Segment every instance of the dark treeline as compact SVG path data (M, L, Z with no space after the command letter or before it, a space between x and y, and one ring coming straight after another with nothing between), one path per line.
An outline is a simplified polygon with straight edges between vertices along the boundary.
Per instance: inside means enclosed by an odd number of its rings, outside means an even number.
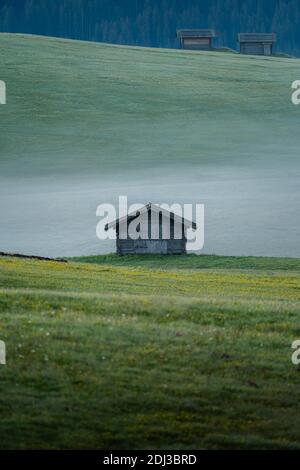
M9 32L19 32L115 43L161 47L179 47L175 34L177 28L211 27L216 28L220 35L218 44L236 48L236 36L238 32L276 32L278 36L277 50L300 56L300 0L294 0L0 0L0 31Z

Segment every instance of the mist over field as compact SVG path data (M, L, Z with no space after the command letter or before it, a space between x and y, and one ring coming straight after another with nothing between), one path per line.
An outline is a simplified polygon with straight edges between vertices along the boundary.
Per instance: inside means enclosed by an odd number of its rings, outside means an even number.
M186 456L190 449L213 450L300 450L299 323L300 301L300 58L300 0L39 0L0 0L0 440L0 450L95 450L102 463L116 463L113 451L156 449L154 455L169 463L169 450ZM183 217L197 222L195 241L177 237L180 226L174 217L169 237L165 237L165 218L152 217L146 227L151 228L151 241L123 240L121 229L118 240L99 240L114 217L103 219L96 215L113 203L118 218L133 210L131 204L148 204L141 218L129 226L144 235L144 216L154 208L149 203L184 206ZM237 32L275 32L278 40L271 56L237 54ZM175 28L215 28L219 35L209 51L180 49ZM183 47L206 47L212 32L188 32ZM243 52L268 52L267 35L253 36ZM204 249L196 253L185 252L193 245L202 245L204 205ZM142 459L131 457L133 467ZM117 207L126 196L127 206Z
M299 61L280 58L246 57L225 53L198 53L183 51L122 47L18 35L0 34L0 78L7 84L7 104L0 107L0 250L52 256L67 256L109 252L114 250L114 242L101 242L95 237L97 204L117 202L118 195L128 195L129 202L205 203L205 253L299 257L300 222L298 212L300 191L299 134L300 108L291 104L291 83L299 77Z

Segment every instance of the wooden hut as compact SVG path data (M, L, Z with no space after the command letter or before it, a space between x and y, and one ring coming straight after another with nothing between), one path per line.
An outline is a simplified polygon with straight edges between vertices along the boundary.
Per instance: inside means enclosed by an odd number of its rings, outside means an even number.
M195 229L197 224L166 210L155 204L149 203L137 212L131 213L106 225L106 230L112 229L116 229L116 243L117 253L121 255L130 254L186 254L186 230L190 228ZM139 221L136 228L135 237L133 239L130 230L131 222Z
M268 56L272 55L274 43L276 42L276 35L273 33L240 33L238 36L238 41L240 44L240 53L250 55L261 55Z
M177 37L180 42L181 48L185 49L194 50L212 50L213 39L217 37L216 32L212 29L181 29L177 31Z

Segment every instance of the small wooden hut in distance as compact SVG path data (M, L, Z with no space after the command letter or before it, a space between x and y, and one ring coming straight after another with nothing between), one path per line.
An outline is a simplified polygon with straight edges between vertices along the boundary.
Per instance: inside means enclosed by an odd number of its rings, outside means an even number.
M166 210L155 204L149 203L138 211L118 219L106 225L106 230L112 229L116 229L116 243L117 253L121 255L130 254L158 254L162 255L177 254L186 254L186 230L190 228L194 229L198 228L195 223ZM133 239L130 232L130 223L138 219L139 222L136 229L138 237Z
M179 39L180 43L182 49L196 50L200 50L207 51L212 49L213 43L213 39L217 37L215 30L211 29L181 29L177 31L177 38Z
M261 55L268 56L272 55L273 51L273 47L276 41L276 35L273 33L240 33L238 36L238 41L240 45L240 53L250 55Z

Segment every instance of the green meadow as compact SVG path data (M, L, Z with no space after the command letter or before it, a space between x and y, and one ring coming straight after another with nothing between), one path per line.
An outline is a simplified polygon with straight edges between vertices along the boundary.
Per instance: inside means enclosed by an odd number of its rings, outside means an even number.
M113 243L107 248L95 239L96 207L101 203L116 203L119 195L127 195L129 202L203 203L205 207L205 252L230 255L286 256L299 257L299 220L296 203L299 193L299 107L293 105L291 83L299 79L299 59L247 56L227 52L202 52L121 46L18 34L0 33L0 79L7 83L7 104L0 107L0 214L3 228L0 232L0 251L48 256L76 256L113 251Z
M220 52L202 52L120 46L17 34L1 33L0 38L0 79L5 81L7 86L7 105L0 108L1 132L0 167L2 176L13 178L41 176L44 180L52 176L68 178L99 178L102 182L104 175L124 176L124 171L139 172L141 182L154 167L165 171L165 178L177 171L193 171L200 165L205 175L205 165L223 165L225 170L232 165L242 169L250 165L262 170L271 165L270 172L284 161L285 171L298 161L299 135L299 109L291 104L291 83L299 78L299 60L279 57L259 57Z
M300 449L299 433L300 369L291 362L291 343L300 337L299 317L300 307L300 261L296 259L239 258L199 256L165 257L123 257L109 256L72 260L64 263L0 257L0 339L5 341L7 349L7 366L0 366L0 448L5 449L91 449Z
M122 190L134 201L175 200L206 203L208 218L208 252L234 253L279 253L287 252L295 258L274 258L195 256L168 257L103 255L69 258L67 263L0 257L0 340L6 341L7 366L0 366L0 449L300 449L300 368L291 363L292 342L300 338L300 262L298 256L297 198L299 165L299 109L291 104L291 83L299 77L299 61L282 57L253 57L221 52L205 53L117 46L26 35L0 34L0 77L7 85L7 104L0 107L1 250L54 256L97 252L101 249L94 236L96 204L115 200Z

